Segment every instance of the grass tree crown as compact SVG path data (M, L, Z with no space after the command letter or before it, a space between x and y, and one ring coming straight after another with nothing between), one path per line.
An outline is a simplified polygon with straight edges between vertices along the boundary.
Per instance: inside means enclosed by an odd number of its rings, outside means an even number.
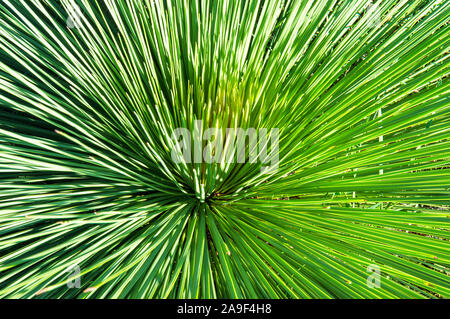
M445 1L404 1L204 0L51 0L0 1L0 298L449 298L449 283L450 117L448 102L448 33L449 11Z

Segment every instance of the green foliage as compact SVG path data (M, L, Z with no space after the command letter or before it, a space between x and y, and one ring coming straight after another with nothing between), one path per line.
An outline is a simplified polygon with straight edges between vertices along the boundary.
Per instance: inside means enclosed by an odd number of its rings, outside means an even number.
M344 1L182 0L51 0L3 1L0 7L0 298L17 298L395 298L450 297L449 272L450 138L449 87L449 11L447 1L378 1L370 7L367 0ZM182 126L194 130L194 121L201 119L205 127L280 128L279 170L261 172L262 163L175 163L170 156L174 145L170 132ZM71 289L65 284L72 264L81 268L81 287ZM380 288L369 288L367 266L376 264L381 270Z

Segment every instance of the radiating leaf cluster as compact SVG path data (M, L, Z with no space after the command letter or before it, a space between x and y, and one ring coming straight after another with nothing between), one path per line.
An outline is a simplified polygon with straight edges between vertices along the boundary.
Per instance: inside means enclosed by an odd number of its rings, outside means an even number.
M0 298L450 298L449 208L450 204L449 12L447 1L385 0L381 1L229 0L6 0L0 1ZM195 132L195 120L201 120L204 128L279 128L279 169L263 172L264 163L204 163L174 162L170 154L176 145L171 133L180 126ZM380 288L372 288L367 283L369 265L381 268ZM69 288L67 282L73 265L79 265L81 288ZM224 139L224 147L232 145L233 139Z

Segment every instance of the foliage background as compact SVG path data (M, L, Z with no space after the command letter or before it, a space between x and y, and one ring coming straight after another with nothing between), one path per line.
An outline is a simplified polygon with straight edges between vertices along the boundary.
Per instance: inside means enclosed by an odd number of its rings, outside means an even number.
M4 298L417 298L449 298L449 150L449 1L314 1L251 1L56 0L4 1L0 3L0 296ZM259 164L204 164L173 163L171 132L178 127L193 129L194 120L202 119L205 127L280 128L280 169L262 175ZM67 288L67 268L75 264L81 268L81 289ZM368 266L374 264L381 268L381 288L367 287Z

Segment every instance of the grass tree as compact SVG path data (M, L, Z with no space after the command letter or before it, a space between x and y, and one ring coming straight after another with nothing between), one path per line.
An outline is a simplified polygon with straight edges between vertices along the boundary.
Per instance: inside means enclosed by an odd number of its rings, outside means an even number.
M450 133L449 92L449 13L447 1L384 0L380 1L214 0L36 0L22 1L2 0L0 8L0 298L441 298L450 297L449 277ZM171 134L180 127L189 130L192 144L212 145L201 139L205 128L278 131L278 166L265 170L263 161L191 161L189 157L175 162L172 155L177 143ZM268 133L255 146L275 150ZM236 138L220 134L224 149L232 149Z

